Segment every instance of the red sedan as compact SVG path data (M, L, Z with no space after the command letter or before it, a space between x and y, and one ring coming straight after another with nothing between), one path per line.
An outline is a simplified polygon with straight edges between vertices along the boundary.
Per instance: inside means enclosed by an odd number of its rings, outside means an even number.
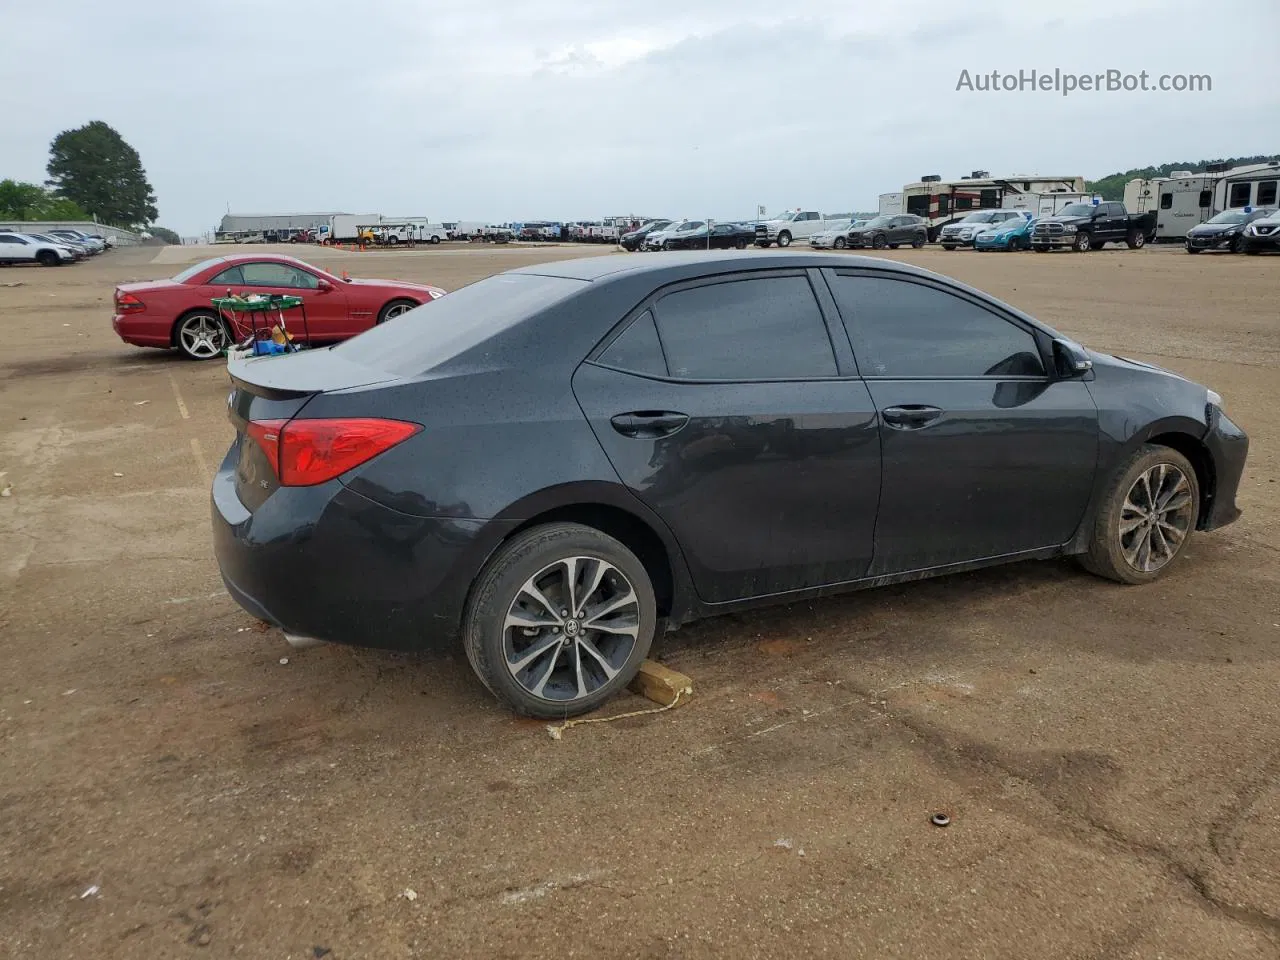
M401 281L342 279L299 260L280 254L222 256L193 265L171 279L121 284L115 289L113 329L127 344L178 349L192 359L205 360L218 356L229 343L229 333L210 302L211 298L228 294L277 293L302 297L306 308L306 331L297 312L285 315L294 338L314 343L339 342L445 294L441 288Z

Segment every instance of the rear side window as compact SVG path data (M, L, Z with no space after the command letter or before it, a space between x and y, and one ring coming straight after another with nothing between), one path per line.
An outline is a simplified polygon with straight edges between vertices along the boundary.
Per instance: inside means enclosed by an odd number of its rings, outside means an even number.
M240 266L236 265L221 272L208 281L208 285L216 286L225 285L245 285L245 280Z
M1045 376L1045 370L1032 334L995 313L968 300L923 284L881 277L838 275L832 278L832 290L854 344L862 376L872 378L952 378Z
M1266 206L1275 205L1277 198L1277 181L1267 181L1258 183L1256 203L1259 206Z
M1231 183L1228 204L1229 207L1240 207L1248 205L1250 197L1252 184L1249 182Z
M641 374L664 377L669 374L651 311L647 311L635 320L609 346L598 359L601 364L620 370Z
M550 276L511 273L495 275L450 293L428 304L381 324L333 348L335 353L350 361L403 376L413 376L432 369L497 336L538 313L582 291L588 285L586 281Z
M685 289L663 297L655 306L657 326L671 375L678 378L726 380L801 379L837 376L836 362L826 327L808 279L800 275L737 280Z
M1160 205L1160 209L1164 210L1171 209L1173 204L1173 194L1169 192L1165 192L1161 194Z

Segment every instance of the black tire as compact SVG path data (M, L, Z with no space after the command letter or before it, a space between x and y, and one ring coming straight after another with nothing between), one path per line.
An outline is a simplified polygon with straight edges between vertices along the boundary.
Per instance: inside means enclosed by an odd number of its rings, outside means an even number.
M873 249L884 249L886 245L886 237L882 234L878 234L873 237L871 245Z
M916 236L911 242L911 247L914 249L920 249L924 247L926 242L926 238L922 236Z
M1151 582L1172 567L1182 555L1199 518L1200 494L1195 470L1185 456L1172 448L1145 443L1117 467L1108 485L1096 517L1086 553L1079 558L1083 566L1096 575L1127 584L1139 584ZM1136 503L1144 498L1136 485L1145 474L1162 466L1177 469L1185 483L1181 492L1169 496L1167 503L1181 502L1183 494L1187 497L1186 516L1178 524L1183 533L1170 557L1154 570L1143 570L1126 559L1120 527L1127 501ZM1172 474L1166 473L1165 485L1173 491ZM1130 511L1128 523L1138 516L1138 512ZM1141 537L1143 528L1141 522L1136 529L1136 535ZM1163 486L1156 491L1157 503L1160 497ZM1130 501L1131 491L1136 499Z
M649 574L634 554L618 541L593 528L573 523L554 523L528 529L501 546L476 579L463 619L463 643L470 664L486 688L516 712L529 716L548 719L572 716L596 709L631 682L650 649L657 621L656 602ZM585 695L557 699L534 695L508 668L506 619L521 596L526 582L571 557L585 557L608 564L628 582L635 597L637 635L629 652L615 644L612 656L619 665L613 678L600 681L605 674L596 665L592 680L600 684ZM511 654L516 657L544 641L550 641L548 677L559 671L558 650L571 649L581 657L583 648L563 640L557 649L549 623L530 636L525 628L508 628L529 645ZM553 629L553 634L576 637L591 632L584 627L575 627L572 635L566 627ZM542 657L533 660L528 669L541 668ZM615 580L614 591L626 590L622 580ZM561 597L546 595L558 606ZM602 582L602 589L609 587L609 574ZM592 665L590 657L581 663Z
M788 247L792 241L792 234L788 231L784 230L779 233L777 240L777 243L780 248Z
M747 242L744 238L738 237L734 242L734 248L738 250L742 250L746 248Z
M952 251L956 249L956 246L953 244L942 244L941 248L946 251Z
M433 236L429 239L431 244L439 244L441 241L439 236Z
M836 237L833 242L833 246L835 249L842 250L847 247L847 240L843 237Z
M1141 230L1135 229L1130 231L1126 238L1126 244L1129 249L1140 249L1145 246L1146 239L1144 234Z
M1074 252L1088 252L1092 247L1092 239L1087 232L1081 231L1077 233L1071 248Z
M888 246L890 250L895 250L899 248L900 244L896 243L889 243Z
M1199 254L1201 250L1191 245L1189 240L1185 245L1185 249L1188 254Z
M61 259L55 251L48 249L37 251L36 261L41 265L47 267L60 265Z
M387 238L386 243L391 246L397 246L399 242L398 238L395 236L391 236Z
M173 344L188 360L205 361L219 357L226 348L231 345L232 339L225 322L214 310L198 309L185 313L175 322L172 335Z
M1244 238L1241 236L1237 236L1232 239L1228 249L1230 253L1237 254L1242 252L1244 248Z
M376 324L381 324L395 317L415 308L420 305L415 301L407 298L398 298L387 303L380 310L376 320Z
M668 240L663 240L661 244L661 249L664 251L668 251L672 249L671 242Z

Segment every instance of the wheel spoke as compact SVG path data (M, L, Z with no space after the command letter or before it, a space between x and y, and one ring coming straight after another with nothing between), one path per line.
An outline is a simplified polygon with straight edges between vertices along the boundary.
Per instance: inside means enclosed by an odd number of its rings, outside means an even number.
M1151 552L1157 561L1157 566L1161 566L1168 561L1172 552L1170 545L1164 536L1163 532L1159 526L1156 525L1152 527L1150 534L1151 542Z
M1172 539L1172 547L1176 550L1177 546L1186 538L1186 531L1165 520L1162 519L1157 522L1162 534L1167 541Z
M530 579L522 588L521 592L537 601L547 612L553 619L555 624L562 624L563 620L558 611L557 607L553 605L535 584L534 579Z
M563 648L561 644L557 643L545 671L538 682L534 687L530 688L530 692L537 696L542 696L544 690L548 681L555 670L560 653Z
M579 609L577 599L578 557L568 557L563 560L562 564L565 570L566 582L565 592L567 597L569 616L574 617Z
M537 629L548 627L558 626L560 622L558 618L540 618L518 608L513 608L508 614L504 623L504 629L515 627L527 629Z
M603 561L597 559L589 582L582 595L580 603L575 605L575 613L585 611L586 606L599 587L606 573L613 568Z
M580 699L586 696L589 692L586 685L584 674L582 656L582 646L580 642L574 644L574 653L577 687L577 692L576 696Z
M1163 515L1177 512L1191 503L1191 496L1189 491L1172 494L1159 508L1159 512Z
M609 614L614 612L627 605L636 602L634 591L628 590L626 593L608 602L601 608L593 611L583 619L583 627L589 629L599 629L598 621Z
M619 671L613 667L596 646L588 638L582 637L577 640L577 646L581 649L585 649L600 665L606 676L606 680L611 680L617 675Z
M637 638L639 629L638 624L621 624L614 622L596 622L582 628L586 630Z
M517 674L521 672L536 660L554 647L561 644L561 637L557 634L553 634L540 641L533 644L519 655L519 659L513 661L509 659L508 664L512 673Z
M1151 540L1151 533L1149 528L1145 528L1140 537L1136 554L1137 564L1140 569L1145 572L1149 572L1150 568Z

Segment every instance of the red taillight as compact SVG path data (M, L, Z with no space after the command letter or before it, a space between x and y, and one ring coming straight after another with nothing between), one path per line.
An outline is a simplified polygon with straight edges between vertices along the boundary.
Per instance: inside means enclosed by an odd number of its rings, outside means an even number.
M115 299L116 309L117 313L126 314L143 312L145 309L145 304L138 298L132 294L117 291Z
M262 448L283 486L308 486L326 482L369 460L421 430L421 425L396 420L365 418L337 418L333 419L316 419L249 421L246 431Z

